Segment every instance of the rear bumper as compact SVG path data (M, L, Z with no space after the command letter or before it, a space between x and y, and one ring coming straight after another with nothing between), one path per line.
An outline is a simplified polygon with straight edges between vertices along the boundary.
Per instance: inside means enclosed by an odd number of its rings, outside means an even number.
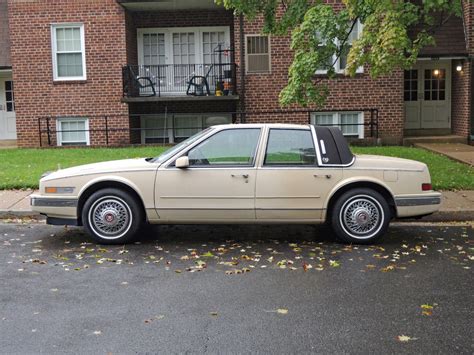
M395 202L397 210L397 217L400 218L422 216L432 214L440 209L441 201L441 193L435 192L430 193L415 195L404 195L395 197Z

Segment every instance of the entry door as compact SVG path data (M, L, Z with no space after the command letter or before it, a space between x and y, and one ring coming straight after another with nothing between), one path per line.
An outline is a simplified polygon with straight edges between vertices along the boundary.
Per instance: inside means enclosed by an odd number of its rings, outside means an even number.
M404 76L405 125L405 129L424 129L447 128L451 127L451 61L419 61L413 69L405 71Z
M202 221L214 221L255 220L255 189L256 177L255 158L261 130L257 128L241 128L243 129L222 130L211 136L187 152L190 163L189 168L176 168L173 163L165 167L160 167L157 173L155 193L155 202L157 213L162 221L181 221L185 222Z
M15 109L13 87L13 81L9 78L0 78L0 140L16 139L16 124Z

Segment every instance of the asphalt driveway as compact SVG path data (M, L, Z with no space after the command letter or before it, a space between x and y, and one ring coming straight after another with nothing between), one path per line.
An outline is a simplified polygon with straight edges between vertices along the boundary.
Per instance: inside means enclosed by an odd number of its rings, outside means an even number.
M474 353L473 302L474 287L472 264L474 257L474 232L470 226L403 224L394 225L379 246L353 247L334 243L328 230L321 227L303 226L162 226L150 229L135 245L106 247L95 245L77 228L52 227L41 224L0 224L0 352L5 353L92 353L153 353L157 352L226 353L268 352L277 353L313 352L326 353Z

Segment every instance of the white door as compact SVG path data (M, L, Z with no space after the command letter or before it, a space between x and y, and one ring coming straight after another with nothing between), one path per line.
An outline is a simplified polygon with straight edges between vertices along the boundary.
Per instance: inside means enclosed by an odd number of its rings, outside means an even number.
M172 164L159 168L155 185L155 199L156 211L162 221L183 221L181 222L232 220L255 220L255 187L257 171L255 165L256 152L261 132L261 128L244 128L219 131L185 153L189 157L190 164L189 168L178 169Z
M15 109L13 87L13 82L11 78L0 78L0 140L16 139L16 122Z
M405 125L405 129L426 129L447 128L451 128L451 61L420 61L410 70L405 71L404 76Z

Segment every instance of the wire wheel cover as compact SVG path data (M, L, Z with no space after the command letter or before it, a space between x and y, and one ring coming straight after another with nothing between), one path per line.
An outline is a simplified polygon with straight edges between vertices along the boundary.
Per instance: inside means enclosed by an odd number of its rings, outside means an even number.
M106 197L95 202L89 213L89 221L94 230L100 235L105 238L118 238L127 232L131 224L131 211L128 205L122 200L116 197Z
M341 213L341 219L346 229L351 233L362 236L372 232L380 225L382 217L381 215L382 211L378 204L366 197L357 197L347 202L343 207Z

